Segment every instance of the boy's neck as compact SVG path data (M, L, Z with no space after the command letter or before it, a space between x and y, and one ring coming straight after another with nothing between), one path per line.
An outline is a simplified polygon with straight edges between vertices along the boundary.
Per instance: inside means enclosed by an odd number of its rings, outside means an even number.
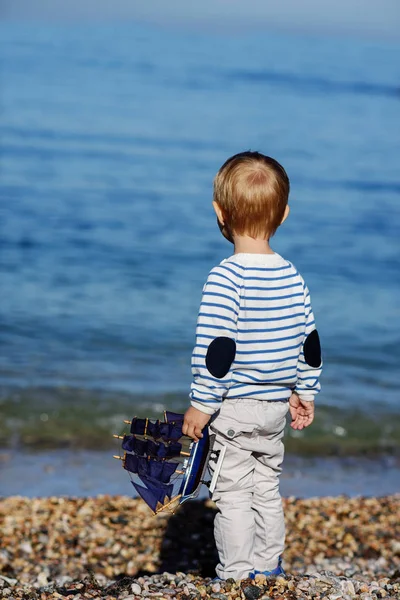
M250 236L240 236L234 235L234 254L242 253L267 254L274 254L273 250L271 249L269 244L269 240L251 238Z

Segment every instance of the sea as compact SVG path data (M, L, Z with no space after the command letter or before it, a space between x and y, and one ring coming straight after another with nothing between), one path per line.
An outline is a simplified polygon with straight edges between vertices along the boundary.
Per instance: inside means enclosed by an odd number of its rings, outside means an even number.
M324 367L314 429L289 434L288 447L293 456L399 456L400 274L400 78L399 43L383 40L273 32L208 32L133 23L85 24L2 22L0 26L1 95L0 135L0 446L8 471L14 456L53 451L105 452L125 420L135 415L160 416L165 408L185 411L191 379L190 360L202 287L210 269L234 251L220 235L212 208L212 178L229 155L251 148L272 156L283 164L291 180L290 217L272 240L273 249L296 264L309 286L323 349Z

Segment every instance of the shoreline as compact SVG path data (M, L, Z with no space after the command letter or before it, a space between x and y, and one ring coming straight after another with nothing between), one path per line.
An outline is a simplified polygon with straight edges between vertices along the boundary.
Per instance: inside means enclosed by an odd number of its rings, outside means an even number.
M287 532L287 546L284 556L287 577L272 581L258 580L254 586L249 582L210 584L216 562L216 553L211 529L216 508L211 501L195 501L185 504L175 515L163 514L153 517L143 502L123 496L100 496L93 498L41 498L11 497L0 499L0 514L3 535L0 548L1 584L3 595L18 598L110 598L140 598L147 597L188 599L213 598L223 600L234 598L328 598L332 600L342 598L398 598L400 591L400 494L375 498L348 498L344 496L307 499L285 498L284 503Z
M102 452L116 447L112 435L125 433L128 429L124 423L125 418L129 420L135 415L141 417L160 418L166 409L184 413L189 403L185 394L121 394L115 395L105 392L64 388L60 390L34 388L17 390L5 389L0 386L0 453L22 450L32 452L69 450L94 451ZM400 457L400 425L396 408L387 404L363 405L335 405L318 403L314 424L305 431L295 431L287 427L285 438L285 447L290 454L308 457L324 456L341 457L374 457L389 456Z

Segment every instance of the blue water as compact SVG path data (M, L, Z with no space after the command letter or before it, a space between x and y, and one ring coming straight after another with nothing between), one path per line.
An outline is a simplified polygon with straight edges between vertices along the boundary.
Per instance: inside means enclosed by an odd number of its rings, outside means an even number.
M250 147L268 153L283 163L292 181L291 216L273 240L273 248L296 264L310 287L326 360L320 402L361 407L365 401L398 407L400 228L400 78L399 45L375 41L265 34L228 37L138 26L1 24L0 39L2 91L1 96L0 381L4 395L15 388L47 387L56 391L65 386L132 394L186 393L190 384L190 358L202 286L210 268L232 252L219 233L211 207L212 177L227 156Z

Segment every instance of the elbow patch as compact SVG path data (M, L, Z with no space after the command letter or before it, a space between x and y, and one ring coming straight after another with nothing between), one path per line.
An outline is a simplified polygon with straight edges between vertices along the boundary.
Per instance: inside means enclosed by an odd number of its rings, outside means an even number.
M319 335L316 329L308 335L304 343L304 347L303 348L305 360L308 365L314 368L317 368L321 366L322 359L321 356L321 349Z
M226 337L216 337L210 344L207 351L205 362L206 362L206 366L211 375L219 379L223 378L229 371L235 357L236 349L236 344L233 339Z

